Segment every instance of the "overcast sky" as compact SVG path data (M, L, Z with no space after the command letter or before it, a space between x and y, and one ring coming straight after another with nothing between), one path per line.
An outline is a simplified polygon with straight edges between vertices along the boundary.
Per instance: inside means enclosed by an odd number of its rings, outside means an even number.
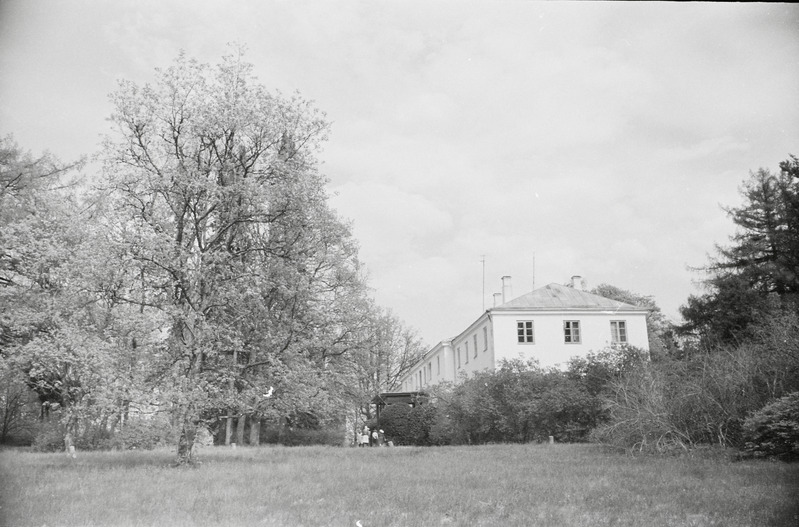
M0 0L0 135L12 133L20 145L35 152L48 149L66 161L95 152L111 111L107 96L120 78L141 82L152 80L154 67L167 67L181 49L204 62L217 63L231 41L245 44L259 80L270 89L300 93L326 112L334 127L322 156L334 207L352 223L377 301L417 330L429 345L459 333L488 307L503 275L512 275L514 297L551 282L565 283L572 274L583 275L589 288L606 282L653 298L673 320L702 275L687 268L704 264L715 243L724 243L734 228L720 206L740 204L738 187L752 169L771 168L799 150L799 8L786 4L697 3L377 2L66 1Z

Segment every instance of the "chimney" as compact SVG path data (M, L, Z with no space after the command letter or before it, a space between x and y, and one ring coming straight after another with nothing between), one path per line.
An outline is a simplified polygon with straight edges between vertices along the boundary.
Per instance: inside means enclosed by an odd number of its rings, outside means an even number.
M502 302L503 304L511 300L512 296L511 277L506 275L501 278L502 284Z
M571 287L575 289L580 291L584 290L585 284L585 282L580 275L575 275L571 277Z
M502 304L502 293L493 293L493 307L496 307Z

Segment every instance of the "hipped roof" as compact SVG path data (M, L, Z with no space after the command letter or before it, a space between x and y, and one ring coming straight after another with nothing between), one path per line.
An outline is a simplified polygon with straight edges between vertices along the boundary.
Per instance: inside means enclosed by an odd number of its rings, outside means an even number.
M504 303L491 309L492 311L499 310L592 310L598 311L617 310L647 311L647 308L641 307L607 298L584 291L555 283L551 283L543 287Z

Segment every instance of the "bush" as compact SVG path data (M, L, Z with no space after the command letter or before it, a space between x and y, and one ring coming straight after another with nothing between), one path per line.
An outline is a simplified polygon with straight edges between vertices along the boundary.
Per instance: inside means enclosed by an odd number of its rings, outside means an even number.
M382 412L380 418L380 428L384 430L387 439L398 445L405 445L426 446L432 444L430 433L436 421L437 413L435 405L430 402L413 407L403 404L395 404L387 406Z
M591 352L584 357L574 357L569 362L568 375L571 379L578 380L591 395L598 395L606 392L613 381L629 373L636 371L647 362L648 352L636 347L627 345L620 345L602 349L597 352Z
M420 446L428 446L433 444L430 435L431 430L437 421L438 415L438 408L430 402L414 407L411 412L410 427L414 444Z
M412 408L406 404L393 404L385 407L380 414L379 427L384 430L386 437L390 439L396 445L410 445L415 444L411 438L413 434L410 429L410 416Z
M125 423L124 427L116 433L111 441L111 447L121 449L141 449L148 450L160 446L173 443L175 439L172 428L168 420L162 417L159 416L151 418L132 418Z
M33 451L46 452L60 452L65 450L65 444L66 426L59 422L47 422L39 424L32 445ZM113 433L100 426L91 425L83 429L73 437L73 444L76 449L85 451L92 450L102 450L111 448L113 440Z
M637 450L662 452L675 448L685 449L704 444L737 447L744 445L742 424L747 415L773 398L769 391L774 390L777 397L785 394L775 386L786 386L787 378L780 381L771 373L765 373L762 356L763 346L745 343L735 349L720 349L710 353L692 355L680 360L663 360L657 363L643 363L640 368L628 372L611 382L605 396L608 420L591 435L594 440Z
M113 439L113 433L104 427L97 425L90 425L83 430L74 439L74 445L77 450L106 450L111 448ZM63 444L63 436L62 438L62 446Z
M681 403L673 392L669 377L657 368L647 365L638 370L629 372L611 383L609 396L606 401L608 420L592 431L589 438L593 441L642 452L665 453L678 449L685 450L694 445L690 433L691 428L675 417ZM691 393L688 399L693 400L698 396Z
M591 429L606 417L598 396L591 393L580 374L541 370L536 364L517 361L509 361L502 364L499 370L478 372L453 388L441 401L439 420L447 422L444 429L440 423L432 426L432 442L438 443L443 436L451 443L482 444L492 442L546 442L551 435L561 442L585 441Z
M454 425L449 415L445 414L441 405L436 405L436 416L431 425L428 436L430 445L442 446L454 444L453 443L455 439L453 433Z
M59 422L56 421L52 422L44 422L39 424L36 428L32 445L33 450L39 452L54 452L63 451L65 447L64 439L66 431L66 427Z
M280 426L271 426L265 428L260 439L261 443L266 444L278 444L286 446L308 446L315 445L340 446L343 441L343 431L338 428L322 428L316 429L296 428L292 428Z
M604 419L604 413L599 399L588 391L583 385L556 373L549 373L545 378L543 384L543 392L539 396L531 419L530 431L528 435L539 441L546 440L549 435L553 436L558 442L586 442L591 430Z
M772 456L787 460L799 460L799 392L793 392L769 404L752 414L745 420L743 428L746 440L745 450L755 455Z
M73 443L76 449L86 451L90 450L125 449L150 449L160 446L173 443L176 439L168 420L162 417L157 417L150 419L130 419L123 428L115 433L103 425L84 421L77 427L77 431L73 432ZM43 452L57 452L64 451L65 445L66 426L62 422L55 420L38 424L32 444L33 450Z

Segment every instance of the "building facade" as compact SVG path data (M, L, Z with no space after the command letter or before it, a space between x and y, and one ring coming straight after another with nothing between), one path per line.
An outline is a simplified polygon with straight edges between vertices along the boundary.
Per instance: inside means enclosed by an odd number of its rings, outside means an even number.
M495 306L487 310L462 332L453 338L439 342L425 354L401 380L400 387L401 391L416 391L443 382L454 382L476 371L497 368L503 360L521 359L525 361L535 359L541 367L563 368L572 357L583 356L614 345L628 345L648 350L648 336L646 322L647 309L617 301L583 291L578 280L572 280L572 287L552 283L516 298L510 299L510 277L503 277L503 293L495 295Z

